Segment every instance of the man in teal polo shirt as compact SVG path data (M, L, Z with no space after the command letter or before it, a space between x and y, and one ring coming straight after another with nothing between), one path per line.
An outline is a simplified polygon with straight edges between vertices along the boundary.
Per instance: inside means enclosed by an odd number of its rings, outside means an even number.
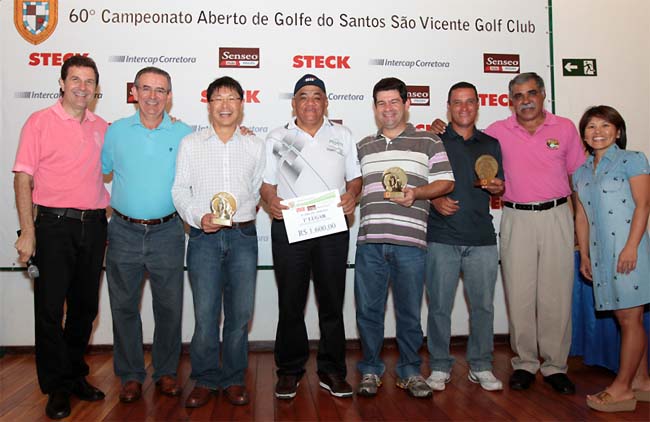
M174 178L177 152L181 139L191 131L190 126L178 121L173 123L165 110L171 103L171 79L167 71L154 67L145 67L136 74L132 93L138 104L138 111L132 116L117 120L108 128L102 153L102 169L104 174L114 173L110 206L114 211L108 227L108 246L106 258L106 270L113 321L114 343L114 370L123 382L119 400L128 403L139 399L146 374L142 346L142 325L139 311L143 278L148 273L151 286L155 326L152 355L154 369L153 376L160 393L171 396L180 395L181 389L176 380L176 372L181 350L181 327L185 236L183 223L176 211L172 200L171 189Z

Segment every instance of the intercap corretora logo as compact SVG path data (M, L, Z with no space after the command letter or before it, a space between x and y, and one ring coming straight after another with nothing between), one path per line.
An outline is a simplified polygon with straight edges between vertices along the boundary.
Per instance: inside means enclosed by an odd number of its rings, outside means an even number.
M58 0L41 0L37 1L23 0L14 0L14 24L19 34L27 41L35 45L40 44L52 35L58 23Z

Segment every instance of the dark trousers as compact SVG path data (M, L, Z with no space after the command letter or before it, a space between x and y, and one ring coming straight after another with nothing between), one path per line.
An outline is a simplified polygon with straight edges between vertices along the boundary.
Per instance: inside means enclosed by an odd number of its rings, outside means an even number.
M309 288L310 276L313 276L314 286L318 307L320 338L317 359L318 371L324 373L337 373L346 376L345 353L345 336L342 310L345 291L345 282L349 235L348 231L322 237L289 244L284 224L282 220L274 220L271 227L273 260L278 289L279 317L275 343L275 360L279 375L294 375L301 376L304 372L304 367L309 355L308 337L304 319L304 314Z
M41 276L34 281L35 338L36 364L39 384L43 393L47 394L60 390L69 390L74 381L88 374L89 369L84 360L84 355L98 310L99 284L106 241L106 218L104 214L97 214L83 221L82 220L46 213L39 213L36 220L36 260ZM64 318L64 303L66 312Z

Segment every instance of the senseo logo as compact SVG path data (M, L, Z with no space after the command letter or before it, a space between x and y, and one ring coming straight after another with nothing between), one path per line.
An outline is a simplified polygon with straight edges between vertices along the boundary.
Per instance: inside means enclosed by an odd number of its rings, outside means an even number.
M483 53L484 65L484 73L520 73L520 56L517 54L507 54Z
M478 94L481 107L482 106L495 107L510 107L510 101L507 93L497 94L480 93Z
M407 86L407 96L410 101L411 105L416 106L430 106L430 86Z
M61 66L63 62L71 57L76 55L80 55L86 57L90 54L88 53L57 53L59 52L40 53L34 52L29 55L29 60L28 64L31 66Z
M350 69L350 63L349 65L350 56L324 56L302 55L297 55L293 57L293 68L318 68L341 69Z
M244 93L244 102L247 103L260 103L259 94L260 94L260 90L245 90ZM201 101L202 103L206 103L208 102L207 95L207 90L203 90L201 93Z
M219 68L260 68L260 57L259 48L247 48L226 47L222 48L219 48Z

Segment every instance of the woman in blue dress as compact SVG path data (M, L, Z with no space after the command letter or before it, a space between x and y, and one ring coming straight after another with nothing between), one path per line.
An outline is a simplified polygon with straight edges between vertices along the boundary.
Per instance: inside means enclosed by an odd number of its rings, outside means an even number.
M650 167L644 153L625 150L626 140L625 122L618 112L610 106L590 107L582 117L579 124L580 132L590 156L585 163L573 175L574 189L577 193L576 210L576 227L581 259L580 271L588 279L593 281L596 310L612 310L621 328L620 369L612 384L600 393L587 396L587 405L596 410L611 412L635 410L637 400L650 401L650 380L647 362L648 334L644 331L643 320L644 305L650 303L650 243L647 230L650 207Z

